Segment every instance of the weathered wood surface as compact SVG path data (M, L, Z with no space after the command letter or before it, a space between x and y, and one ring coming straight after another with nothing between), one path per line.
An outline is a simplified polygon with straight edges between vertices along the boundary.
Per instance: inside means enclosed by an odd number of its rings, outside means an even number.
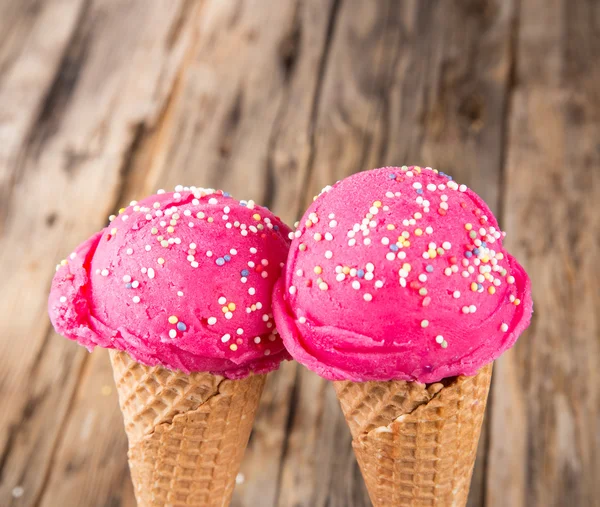
M535 318L528 334L498 363L469 506L600 506L600 427L598 293L600 166L600 5L592 0L283 0L267 3L260 0L0 0L0 265L4 266L0 313L0 506L134 506L126 462L126 443L106 352L89 354L53 333L45 314L45 302L54 263L105 222L106 216L135 197L180 183L220 187L267 204L291 223L321 187L355 171L388 164L417 163L444 169L482 194L509 232L507 244L523 261L534 281ZM350 437L330 384L290 362L269 378L233 502L234 506L365 506L370 505L350 447Z

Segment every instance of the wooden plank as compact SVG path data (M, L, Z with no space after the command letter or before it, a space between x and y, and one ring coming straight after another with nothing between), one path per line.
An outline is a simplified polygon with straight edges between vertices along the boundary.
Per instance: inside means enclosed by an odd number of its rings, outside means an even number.
M139 127L130 154L127 173L119 200L121 204L146 193L184 183L225 188L237 196L270 203L275 187L279 195L293 195L296 184L289 173L302 168L285 166L291 158L281 161L280 152L304 164L306 144L297 140L309 138L314 97L318 86L321 57L327 38L328 18L322 16L323 2L283 2L269 10L260 8L260 2L219 2L204 2L197 16L191 17L193 37L188 41L186 55L168 93L168 99L154 123L149 122ZM253 434L242 469L233 505L274 505L281 457L285 444L291 390L296 377L296 365L289 363L270 377L262 399ZM123 490L122 478L106 470L92 479L81 471L69 475L67 466L74 454L87 463L99 463L104 451L99 443L74 452L71 447L86 424L103 382L102 376L90 374L82 384L69 417L70 423L55 460L63 466L54 469L44 498L46 502L69 504L83 497L80 490L84 486L93 493L85 495L86 505L103 505L107 497L119 505L118 493L124 491L121 502L130 502L130 489ZM93 429L97 441L112 449L118 449L124 437L122 424L112 419L101 424L98 420ZM289 221L295 216L295 210L283 199L273 209ZM94 353L88 369L101 372L104 357ZM127 456L123 453L115 457L115 468L122 471ZM106 490L117 491L116 497L108 497Z
M598 147L600 132L600 98L597 87L600 70L600 5L592 1L570 2L566 0L523 0L519 25L516 84L511 110L506 173L506 194L503 206L504 226L509 232L505 245L523 262L533 281L534 317L530 328L514 349L499 361L495 373L497 381L492 399L493 414L488 476L487 504L491 507L509 505L516 507L527 506L600 505L598 426L600 418L600 394L595 387L600 380L597 365L600 360L600 331L598 321L600 270L592 252L597 249L600 236L600 217L595 204L600 198L600 151Z
M480 193L495 210L499 210L499 188L503 153L504 121L512 60L511 43L515 12L514 2L493 1L487 2L365 2L349 0L341 3L319 101L315 129L315 151L308 165L305 178L310 184L304 206L322 187L354 172L379 166L412 163L437 167L451 174ZM353 456L340 453L340 449L349 449L350 438L337 403L328 384L301 368L295 413L283 468L278 505L322 506L327 505L369 505ZM470 505L481 506L485 495L485 446L488 438L484 435L472 485ZM341 473L332 477L330 465L340 455L347 459ZM332 427L339 430L332 436Z
M62 1L37 4L31 30L23 30L22 49L27 57L2 60L9 63L0 85L0 136L3 140L0 162L3 189L0 214L4 220L0 235L0 262L9 267L3 275L3 292L0 301L0 405L7 408L0 413L0 505L30 505L36 502L47 481L53 451L65 428L64 423L87 353L50 332L46 311L47 290L53 273L52 265L87 235L101 227L120 192L121 170L126 168L128 150L135 139L133 126L158 115L186 44L185 40L169 45L171 29L176 22L179 2L157 3L122 1L87 3Z

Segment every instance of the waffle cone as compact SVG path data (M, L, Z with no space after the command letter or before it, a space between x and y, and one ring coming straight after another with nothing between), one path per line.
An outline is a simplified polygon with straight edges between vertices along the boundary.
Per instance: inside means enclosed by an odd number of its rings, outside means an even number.
M462 507L466 505L491 378L492 368L490 363L472 377L461 376L430 385L401 381L355 383L347 381L334 382L339 401L352 434L354 451L374 507L411 506Z
M137 502L140 507L161 506L229 506L239 467L245 451L266 377L265 375L252 375L240 380L230 380L208 373L194 373L187 375L179 371L171 371L161 367L149 367L136 362L125 352L110 350L110 356L129 443L129 464Z

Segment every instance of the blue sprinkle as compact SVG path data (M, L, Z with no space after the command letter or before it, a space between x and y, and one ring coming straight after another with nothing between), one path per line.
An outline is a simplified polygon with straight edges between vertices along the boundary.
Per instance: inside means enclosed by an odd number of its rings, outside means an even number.
M394 180L397 178L397 175L393 173L391 173L388 175L389 179Z
M471 258L473 254L472 253L471 251L466 251L465 253L465 257L470 258Z
M434 269L432 265L427 265L426 267L426 271L430 273L434 271Z
M365 274L365 271L363 269L359 269L357 272L357 276L360 278L363 278Z
M416 190L416 193L419 194L423 194L423 190L420 188Z
M273 229L276 231L280 231L278 230L280 229L278 225L274 225Z
M224 192L223 195L225 197L231 197L231 194L227 192Z
M216 264L220 266L223 266L225 264L225 260L223 258L219 258L216 260Z
M131 289L132 288L132 284L131 283L127 283L126 286L127 289Z
M477 284L478 286L478 290L482 290L483 289L483 285L479 283Z
M473 251L473 252L475 255L479 255L480 251L479 248L475 248Z
M241 275L244 277L250 276L248 275L250 274L249 270L245 269L241 271Z
M488 247L487 246L486 242L482 242L482 246L484 247Z
M396 244L393 244L389 246L389 249L392 251L396 252L400 249L399 248Z
M225 255L224 258L225 261L228 262L231 260L231 256L229 255Z
M177 329L182 332L187 330L187 326L182 322L178 322L177 325Z
M239 204L244 207L247 207L247 203L244 201L240 201L240 203Z

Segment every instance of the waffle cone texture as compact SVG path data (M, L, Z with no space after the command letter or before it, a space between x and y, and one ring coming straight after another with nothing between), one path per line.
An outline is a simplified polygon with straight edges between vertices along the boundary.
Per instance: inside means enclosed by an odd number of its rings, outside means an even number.
M245 451L264 384L267 375L252 375L240 380L229 380L220 376L202 372L188 375L160 367L150 367L137 363L125 352L110 350L110 356L129 443L129 464L137 502L140 507L179 506L198 506L219 507L229 505L235 484L235 479Z
M410 506L415 507L462 507L466 505L491 378L492 368L490 363L472 377L462 376L429 385L412 382L399 381L358 383L347 381L333 382L353 439L353 448L374 507Z

